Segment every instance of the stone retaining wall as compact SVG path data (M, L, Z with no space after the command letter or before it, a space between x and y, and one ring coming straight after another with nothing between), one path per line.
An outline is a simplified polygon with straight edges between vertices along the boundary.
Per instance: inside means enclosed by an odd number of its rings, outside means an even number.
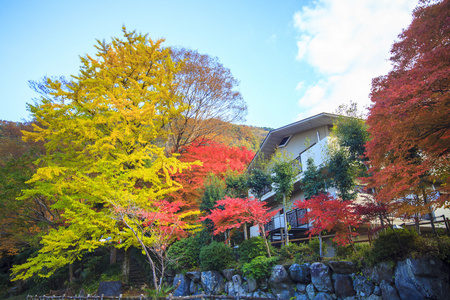
M449 274L450 267L440 260L432 258L407 259L394 266L384 262L372 268L357 270L352 262L342 261L332 261L324 263L298 264L287 266L277 265L273 267L270 278L259 281L249 278L244 278L238 270L229 269L221 271L189 272L185 275L177 274L173 282L175 289L174 296L183 296L204 294L213 295L246 296L252 297L289 299L302 300L315 300L328 299L332 300L371 299L405 300L424 299L449 299L450 295Z

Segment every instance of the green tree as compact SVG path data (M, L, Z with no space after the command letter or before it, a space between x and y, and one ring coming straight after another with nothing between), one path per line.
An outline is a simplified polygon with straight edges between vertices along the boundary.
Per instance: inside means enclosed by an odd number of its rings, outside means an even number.
M223 199L226 194L226 186L223 180L222 180L217 176L210 174L207 178L205 182L205 190L201 200L200 207L201 212L206 215L211 213L211 211L215 206L217 201ZM213 236L214 226L211 220L206 219L202 222L204 226L204 230L200 234L200 239L206 242L205 236L209 241L213 241Z
M287 208L287 199L289 199L293 191L295 181L296 177L299 173L299 168L298 161L292 159L292 157L287 154L280 152L276 152L272 159L270 163L270 169L272 174L272 178L274 185L274 190L276 194L276 198L278 201L282 200L283 206L284 223L284 227L286 238L286 245L290 244L289 243L288 225L286 216Z
M327 180L322 172L322 168L318 168L315 164L314 159L310 157L307 160L307 169L303 172L303 176L301 181L303 192L304 190L305 199L309 199L313 196L319 195L320 192L325 192L327 185Z
M81 58L80 72L67 85L58 80L48 79L46 85L50 92L48 97L44 96L34 105L29 105L29 109L39 125L34 125L34 131L24 132L25 140L45 141L46 155L39 159L40 166L29 182L33 186L23 191L22 199L40 195L44 195L54 202L53 208L61 210L64 224L56 229L51 229L42 239L42 247L37 256L13 268L15 280L28 278L35 274L48 277L58 268L73 262L84 254L104 245L102 239L108 237L119 247L140 246L131 230L120 223L117 209L139 209L150 212L159 209L153 204L180 187L172 179L172 175L189 167L189 163L180 163L176 157L165 155L165 150L157 141L166 139L168 132L163 130L173 117L178 116L185 107L171 91L174 73L179 69L171 60L169 50L162 47L163 40L152 40L145 35L128 32L123 27L124 39L114 38L110 43L98 42L96 57L87 56ZM145 241L151 243L151 237Z

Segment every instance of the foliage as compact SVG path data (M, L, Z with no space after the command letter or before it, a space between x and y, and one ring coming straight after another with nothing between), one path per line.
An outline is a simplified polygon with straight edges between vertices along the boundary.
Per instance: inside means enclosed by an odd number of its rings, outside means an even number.
M17 254L24 247L28 247L32 245L37 245L40 235L47 230L48 227L55 226L59 219L58 211L50 208L51 203L46 197L39 195L19 201L16 198L22 195L21 190L31 187L26 182L30 179L36 168L34 161L45 152L42 142L22 141L22 130L32 130L32 123L19 123L4 121L0 121L0 233L0 258L7 256Z
M182 64L180 71L176 73L174 78L175 84L172 93L180 95L182 102L188 107L182 114L171 120L169 124L172 134L170 137L170 148L175 152L182 152L182 148L196 142L207 139L210 140L215 140L217 135L222 135L231 122L232 123L244 121L247 110L246 104L237 88L239 83L233 76L230 70L222 65L216 57L211 57L207 55L198 53L197 51L183 48L171 48L171 55L174 61Z
M236 198L243 198L247 197L248 193L247 177L247 173L243 172L244 173L232 172L228 172L228 173L225 179L227 194L229 197Z
M246 263L245 263L242 269L244 276L258 280L264 279L269 277L273 266L277 263L279 257L271 257L259 256Z
M202 162L202 165L191 166L192 168L181 173L174 175L174 179L181 184L183 188L172 194L173 199L187 203L192 208L197 208L199 199L201 199L206 184L206 180L212 173L223 181L230 173L239 174L243 172L255 153L245 148L237 147L232 147L210 140L203 140L191 144L183 148L180 155L179 160L183 162L192 163L198 161Z
M250 170L247 180L247 184L250 190L250 191L257 199L261 199L264 194L272 187L272 181L271 174L266 170L262 168L254 168Z
M201 220L210 219L214 224L214 234L216 235L230 230L239 228L243 225L249 223L253 225L257 225L262 232L268 254L270 257L270 248L265 237L264 226L278 211L269 211L264 202L259 201L252 198L244 198L246 199L225 197L223 200L218 200L214 209L206 216L201 218Z
M163 200L154 203L156 209L153 211L142 209L124 208L115 206L116 211L127 228L130 229L144 252L152 269L153 283L156 290L162 289L162 278L164 278L168 260L167 251L168 247L176 240L186 236L190 232L194 232L199 230L199 225L192 224L192 217L195 217L201 212L197 211L182 211L181 208L184 204L180 202L170 202Z
M258 256L265 256L266 252L267 252L265 246L263 238L258 236L259 237L253 237L249 239L244 241L239 245L239 249L238 251L239 255L239 259L241 263L247 263Z
M276 252L279 257L281 262L287 264L297 263L301 264L311 262L309 263L320 261L320 247L318 239L312 239L307 243L298 243L300 244L291 243L288 245L284 245ZM325 247L326 246L322 245L322 250L325 254Z
M408 215L429 213L429 206L440 207L448 204L450 183L449 129L450 125L448 115L449 108L450 66L450 54L448 40L450 29L448 23L450 8L450 0L441 1L424 1L414 10L412 23L399 35L399 39L392 47L390 60L394 68L387 74L374 79L372 83L371 97L372 103L367 121L372 139L367 144L367 153L370 160L372 177L370 185L378 190L376 196L378 202L388 203L392 201L403 204L396 208L398 215ZM427 190L432 184L435 191L429 195ZM420 195L420 197L406 197L413 194Z
M351 201L343 201L342 199L334 198L328 194L321 193L317 196L315 196L308 200L297 200L294 204L294 206L300 209L308 209L307 214L302 218L301 222L312 222L313 226L309 231L310 236L319 234L321 231L335 232L334 241L341 245L352 244L352 238L358 234L350 229L355 228L359 226L360 220L360 216L356 214Z
M233 260L233 257L231 248L226 246L222 243L214 242L206 246L202 247L199 257L200 259L200 266L202 270L210 270L221 271L227 267Z
M307 169L303 172L303 176L301 180L302 190L304 191L305 199L309 199L313 196L317 195L321 192L325 192L327 185L327 178L323 175L322 170L317 167L314 162L314 158L308 158L307 163Z
M293 185L296 177L299 173L299 166L296 160L295 162L292 157L287 154L278 151L271 160L270 165L270 170L272 174L272 180L274 184L274 191L276 192L276 196L278 200L282 199L284 195L286 199L289 198L293 190Z
M337 112L340 116L333 122L332 135L338 139L339 146L348 149L352 161L361 161L365 156L365 145L368 140L369 142L370 134L369 136L368 126L364 120L362 114L358 112L357 102L350 102L350 105L340 105Z
M412 230L397 230L389 229L385 232L381 232L378 238L373 242L373 246L366 260L368 263L373 265L380 262L385 261L398 261L408 257L406 256L419 247L420 239L416 231Z
M63 224L55 229L50 229L44 237L39 255L14 268L15 280L28 278L36 273L49 277L56 269L80 259L83 254L104 245L103 238L110 237L113 244L119 247L127 247L138 244L131 230L118 221L117 208L133 208L141 210L155 211L154 202L177 190L181 186L171 179L174 174L187 168L192 164L179 162L175 156L166 156L164 147L158 146L158 141L167 137L168 132L162 129L171 119L181 113L185 106L171 93L173 75L178 69L170 58L169 50L161 48L162 40L153 41L144 35L124 31L124 39L113 38L111 43L98 42L96 58L90 56L82 57L79 75L66 84L58 80L48 79L46 86L50 92L42 97L39 103L28 106L37 123L32 131L24 132L24 140L45 141L46 155L39 159L39 168L28 183L33 186L23 192L22 200L44 195L54 203L52 208L62 211Z
M357 164L352 160L350 155L346 148L339 147L331 147L329 150L330 154L327 163L327 168L331 175L330 185L336 188L340 197L344 200L350 200L356 198L357 193L354 191L355 186L355 179L357 172Z
M177 268L181 270L184 269L190 269L196 266L199 266L199 255L201 248L201 246L199 242L199 238L196 236L190 236L192 237L183 238L171 245L169 249L167 254L170 260L176 262Z
M249 223L257 225L262 225L268 222L277 211L269 212L264 203L253 198L244 198L246 199L225 197L223 200L218 200L214 208L209 215L205 216L201 220L209 219L213 221L215 228L214 234L219 234L234 228L240 228L245 223Z
M299 168L298 161L292 159L292 157L285 153L277 151L270 161L270 166L269 168L272 175L272 180L274 184L273 189L276 194L276 198L278 201L282 199L284 215L284 229L285 233L288 233L288 223L286 218L287 206L286 199L290 198L294 188L294 184L296 177L299 173ZM286 240L286 244L289 244L289 234L285 234Z

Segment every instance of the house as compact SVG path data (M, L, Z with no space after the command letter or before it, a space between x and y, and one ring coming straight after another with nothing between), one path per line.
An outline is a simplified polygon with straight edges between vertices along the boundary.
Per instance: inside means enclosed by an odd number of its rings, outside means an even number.
M334 120L338 119L339 115L328 113L321 113L311 117L295 122L269 132L252 161L249 168L262 156L269 159L276 151L282 151L292 155L293 159L297 160L301 166L298 174L295 180L293 192L287 206L286 218L289 225L289 240L301 240L307 237L306 233L311 225L307 223L300 224L299 218L306 212L298 209L292 209L293 203L297 200L301 200L305 199L300 183L307 166L306 162L310 157L314 159L315 165L320 166L326 159L327 147L331 141L330 135ZM265 227L271 242L280 245L284 239L284 218L282 208L282 203L276 201L275 192L269 189L260 200L265 201L269 207L280 210ZM440 209L435 211L435 218L439 223L438 227L448 231L450 230L450 223L447 221L450 216L450 210L446 209ZM366 234L368 229L362 225L359 239L367 240L368 236ZM257 225L250 228L250 236L256 236L260 235ZM364 201L369 195L359 193L357 201ZM398 226L404 225L405 221L400 219L396 219L392 221ZM430 231L431 229L429 223L421 225L421 230ZM336 195L336 190L332 189L326 190L332 194ZM413 222L407 225L413 227Z
M300 181L305 170L308 158L312 157L316 165L320 165L325 159L326 152L329 139L334 120L340 116L328 113L322 113L270 131L267 135L260 148L250 164L250 169L253 162L257 161L260 156L267 158L271 157L276 151L283 151L290 154L293 158L299 162L300 169L295 181L294 188L291 198L288 202L288 206L292 206L293 202L299 199L304 199L304 194L300 185ZM288 210L286 217L290 226L289 234L291 239L305 237L305 233L309 228L309 224L300 224L298 219L305 212L298 209ZM283 211L282 210L266 225L266 229L272 242L282 241L284 222ZM260 200L267 202L267 205L273 208L282 208L282 204L275 201L275 191L269 190ZM255 226L250 228L250 236L255 236L259 235L258 228ZM334 189L329 191L333 193Z

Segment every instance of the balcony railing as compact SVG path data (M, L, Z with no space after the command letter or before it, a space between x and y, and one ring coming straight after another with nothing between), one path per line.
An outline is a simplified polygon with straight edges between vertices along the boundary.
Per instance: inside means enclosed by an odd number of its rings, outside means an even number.
M308 222L300 222L300 219L303 218L306 213L306 209L295 209L286 213L286 218L288 223L291 227L292 228L298 228L305 225L308 225ZM279 215L272 218L265 226L265 231L268 232L284 227L284 217L283 215Z

